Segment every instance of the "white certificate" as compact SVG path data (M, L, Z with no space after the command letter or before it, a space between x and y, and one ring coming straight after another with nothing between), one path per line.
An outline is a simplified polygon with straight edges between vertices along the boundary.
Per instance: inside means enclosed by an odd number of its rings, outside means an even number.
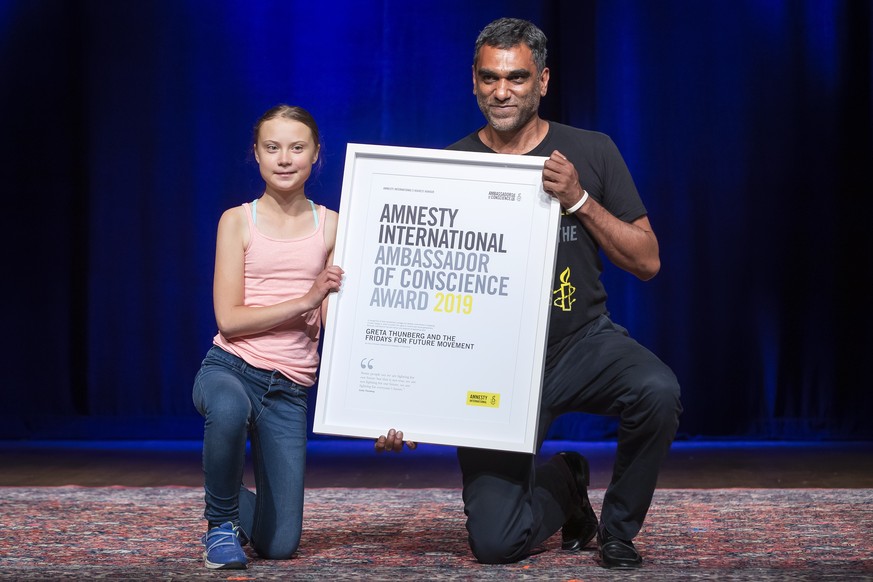
M532 453L535 449L560 209L558 203L542 190L543 157L350 144L347 149L334 262L345 270L341 290L330 296L314 420L314 433L375 438L392 428L404 431L404 440Z

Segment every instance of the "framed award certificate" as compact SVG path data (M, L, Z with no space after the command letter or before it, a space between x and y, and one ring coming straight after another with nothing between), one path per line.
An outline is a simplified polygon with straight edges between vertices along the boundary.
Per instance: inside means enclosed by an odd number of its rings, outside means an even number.
M320 434L375 438L392 428L404 431L404 440L532 453L535 447L560 213L559 204L542 190L543 157L352 144L347 147L334 262L346 271L340 291L330 295L313 429Z

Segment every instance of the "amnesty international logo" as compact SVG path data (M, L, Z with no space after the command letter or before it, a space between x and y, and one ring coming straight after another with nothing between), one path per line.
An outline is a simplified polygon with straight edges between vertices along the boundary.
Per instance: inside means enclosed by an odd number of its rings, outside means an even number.
M560 274L560 279L561 283L558 289L553 291L553 295L556 295L553 305L560 308L564 311L572 311L572 305L577 301L572 296L576 293L576 288L570 282L570 268L568 267Z
M500 394L484 392L467 391L466 404L469 406L478 406L494 408L499 408L500 400Z

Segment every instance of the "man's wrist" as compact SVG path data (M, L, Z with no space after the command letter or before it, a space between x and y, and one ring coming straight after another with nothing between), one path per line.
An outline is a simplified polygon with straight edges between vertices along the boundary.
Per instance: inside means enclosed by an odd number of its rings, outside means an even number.
M582 192L582 197L575 204L570 207L566 209L567 214L573 214L577 211L588 201L589 195L587 191L583 189Z

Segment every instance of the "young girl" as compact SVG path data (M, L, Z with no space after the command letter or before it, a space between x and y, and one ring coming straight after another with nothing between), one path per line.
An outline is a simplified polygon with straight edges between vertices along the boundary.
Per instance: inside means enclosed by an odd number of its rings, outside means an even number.
M247 557L240 546L249 542L260 557L288 560L298 547L302 526L303 482L306 446L307 388L314 385L318 363L318 342L328 294L339 289L343 270L332 264L338 214L308 200L303 187L319 157L320 141L317 124L303 108L280 105L268 110L256 123L253 134L254 155L266 186L262 197L224 212L218 225L213 294L218 331L195 379L192 399L205 420L203 455L207 532L203 537L205 566L214 569L245 569ZM257 495L242 485L247 437L250 438Z

